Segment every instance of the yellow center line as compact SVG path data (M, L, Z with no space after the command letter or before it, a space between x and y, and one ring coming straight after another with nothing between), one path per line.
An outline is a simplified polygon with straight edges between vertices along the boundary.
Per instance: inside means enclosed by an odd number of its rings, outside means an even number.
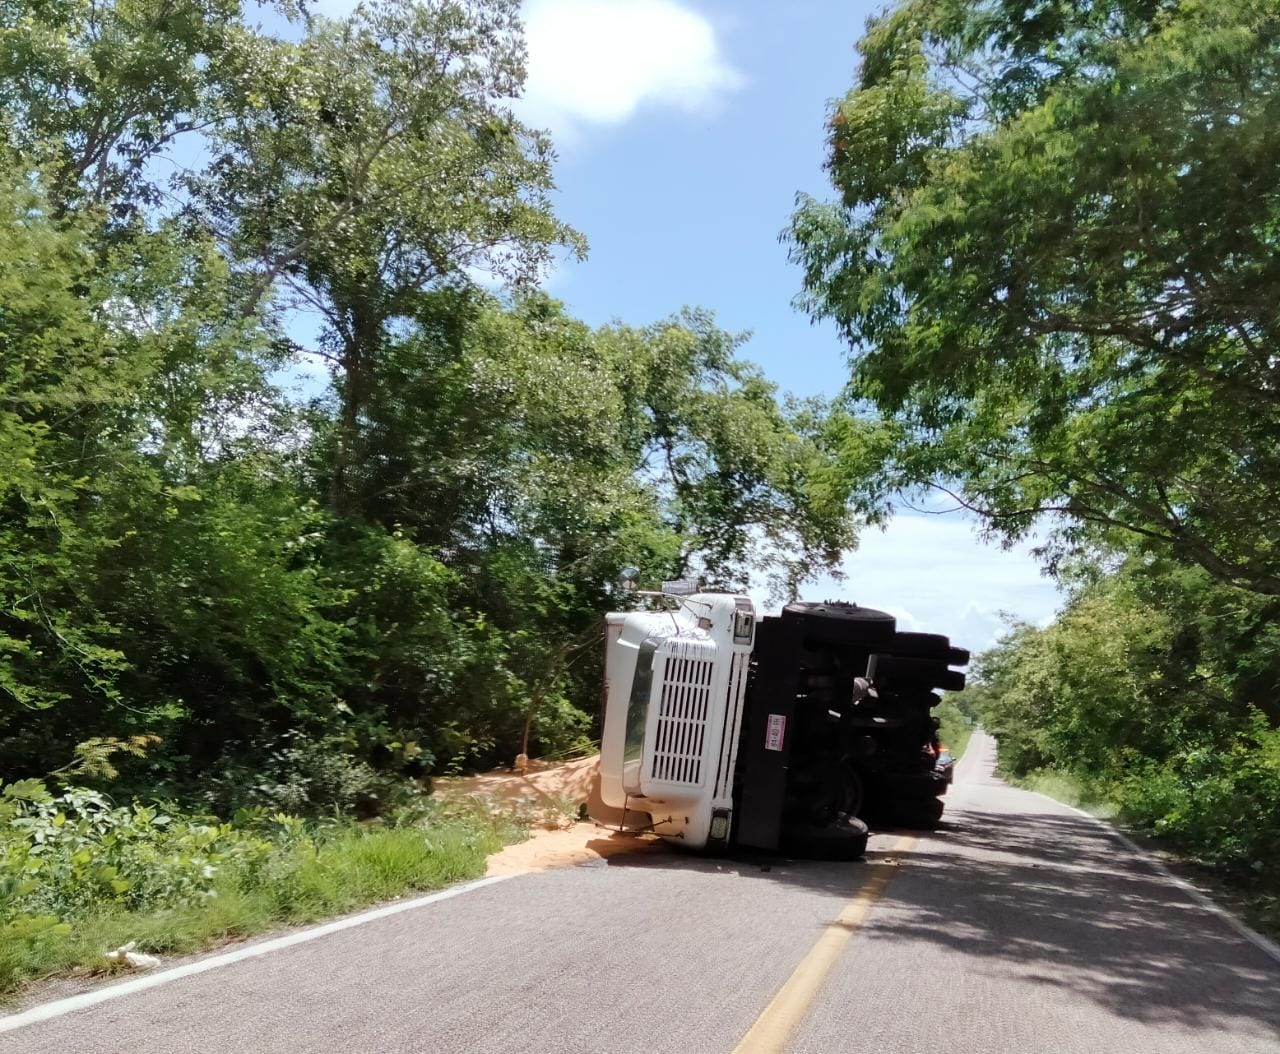
M900 836L882 865L875 866L868 880L825 930L776 995L735 1048L732 1054L775 1054L783 1049L790 1036L800 1022L847 942L865 919L874 903L884 894L895 872L896 856L908 853L917 840L915 836Z

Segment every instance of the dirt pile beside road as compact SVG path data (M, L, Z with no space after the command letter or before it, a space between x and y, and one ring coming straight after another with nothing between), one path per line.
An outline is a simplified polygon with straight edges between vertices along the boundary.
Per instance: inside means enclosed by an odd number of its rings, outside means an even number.
M472 777L436 780L436 794L451 801L469 797L479 799L490 808L532 818L533 830L529 840L509 846L489 857L487 875L513 875L570 866L601 864L617 854L662 853L671 851L667 843L651 835L624 834L589 820L578 820L580 810L587 802L599 760L598 754L564 763L530 762L525 775L511 770L497 770Z
M562 763L531 761L524 775L506 768L469 777L440 779L435 782L435 793L446 801L475 796L493 806L519 812L532 812L536 823L551 829L567 826L576 820L579 808L587 802L593 777L599 762L599 754Z

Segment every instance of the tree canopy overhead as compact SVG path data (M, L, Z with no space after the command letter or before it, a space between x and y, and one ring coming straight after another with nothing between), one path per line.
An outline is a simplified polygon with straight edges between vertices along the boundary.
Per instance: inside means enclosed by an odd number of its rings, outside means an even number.
M898 432L883 471L894 483L944 485L1006 537L1020 536L1045 512L1055 515L1063 545L1124 536L1201 566L1218 578L1264 594L1280 594L1280 532L1274 498L1280 481L1280 9L1264 0L1109 0L1101 3L910 0L870 23L855 88L831 112L828 166L839 200L801 199L789 234L793 255L804 266L804 303L813 314L835 320L852 346L853 394L891 415Z

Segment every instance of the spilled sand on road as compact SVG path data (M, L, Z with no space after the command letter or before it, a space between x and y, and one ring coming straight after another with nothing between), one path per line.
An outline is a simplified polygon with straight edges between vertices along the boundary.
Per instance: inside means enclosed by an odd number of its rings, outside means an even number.
M436 795L447 800L475 797L492 806L507 807L514 811L531 808L544 825L557 828L560 820L576 816L579 805L586 803L599 760L599 754L562 763L530 761L524 775L507 768L469 777L437 779L434 785Z
M590 821L580 821L565 829L536 831L527 841L510 846L489 857L486 875L515 875L564 867L589 865L604 861L615 855L663 854L671 851L667 843L651 835L619 833Z
M489 857L486 875L514 875L570 866L591 865L617 855L665 853L671 851L667 843L651 835L622 833L593 821L577 819L580 807L586 805L599 761L599 754L563 763L531 761L524 775L511 770L500 770L471 777L437 780L435 793L446 799L476 798L492 809L502 809L533 818L533 830L529 840L508 846Z

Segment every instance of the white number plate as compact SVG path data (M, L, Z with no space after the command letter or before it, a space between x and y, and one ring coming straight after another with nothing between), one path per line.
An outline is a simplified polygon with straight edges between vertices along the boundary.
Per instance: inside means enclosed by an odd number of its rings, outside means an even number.
M768 720L765 749L772 751L782 751L785 735L786 715L770 714Z

